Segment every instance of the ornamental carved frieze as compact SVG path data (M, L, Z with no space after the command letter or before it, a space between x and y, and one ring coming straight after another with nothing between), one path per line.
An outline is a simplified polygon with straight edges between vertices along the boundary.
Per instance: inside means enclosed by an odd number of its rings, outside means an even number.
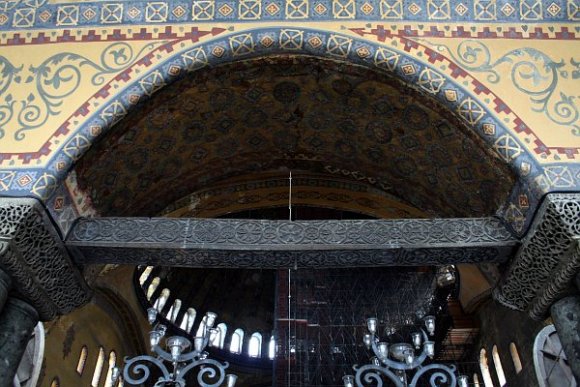
M551 305L560 298L568 293L576 275L580 270L580 254L578 242L580 235L580 194L576 193L569 194L548 194L544 200L526 237L523 241L522 245L494 292L495 298L503 304L511 308L519 310L527 310L531 317L537 319L544 319Z
M23 298L36 308L40 316L41 320L48 321L61 314L65 314L87 302L90 297L90 291L77 268L70 259L67 252L43 207L35 199L21 198L0 198L0 267L12 278L13 290L18 293L19 297Z
M297 221L233 219L139 218L82 218L74 225L65 242L78 264L137 264L190 267L217 267L272 268L305 267L340 267L443 264L465 263L504 262L512 257L519 243L496 218L420 219L386 220Z

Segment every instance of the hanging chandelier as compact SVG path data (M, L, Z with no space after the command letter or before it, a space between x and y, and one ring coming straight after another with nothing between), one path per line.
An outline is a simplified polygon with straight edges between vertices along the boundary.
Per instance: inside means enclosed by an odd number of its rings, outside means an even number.
M155 387L186 387L186 376L191 370L198 369L197 382L199 387L221 387L225 381L227 387L234 387L238 377L233 374L226 374L226 370L229 366L228 362L221 363L208 358L208 354L205 350L211 339L217 334L217 330L213 328L217 315L208 311L202 321L205 325L201 336L193 338L193 348L190 340L181 336L172 336L165 338L167 329L165 325L157 323L158 312L156 308L148 308L148 321L154 328L149 334L151 350L157 356L143 355L125 359L125 364L122 372L118 367L113 368L111 377L114 385L121 375L126 385L140 386L149 379L152 373L150 367L154 366L161 375L154 384ZM163 349L161 343L164 338L166 350Z
M435 352L435 342L429 339L435 332L435 316L429 315L424 318L425 329L422 328L411 334L411 343L401 342L388 344L377 336L378 324L378 318L367 318L367 325L368 333L363 336L363 341L368 350L372 349L374 355L369 364L361 366L352 366L356 373L355 375L347 375L343 377L344 387L363 387L373 383L378 386L382 387L384 379L390 380L395 387L416 387L427 384L420 381L426 377L430 378L428 382L431 387L468 387L468 377L464 375L456 376L456 366L433 363L423 366L427 358L433 359Z

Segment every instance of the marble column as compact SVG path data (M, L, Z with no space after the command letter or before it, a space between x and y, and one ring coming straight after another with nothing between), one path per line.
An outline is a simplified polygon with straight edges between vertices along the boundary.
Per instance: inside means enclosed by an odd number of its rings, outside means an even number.
M10 277L3 271L0 268L0 312L1 312L3 308L8 297L8 293L12 285Z
M4 308L0 314L0 386L5 387L12 386L14 377L31 335L39 320L39 316L36 310L26 302L9 296Z
M563 298L552 305L551 310L551 314L554 324L570 366L576 380L580 380L580 294Z

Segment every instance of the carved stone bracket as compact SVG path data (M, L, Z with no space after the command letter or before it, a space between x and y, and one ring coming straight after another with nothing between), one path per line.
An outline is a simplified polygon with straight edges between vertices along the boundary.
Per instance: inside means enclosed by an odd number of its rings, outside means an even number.
M73 227L65 243L73 253L77 263L144 264L173 266L208 267L282 268L295 266L306 267L343 267L389 265L415 265L461 263L503 262L512 256L519 243L496 218L454 219L366 220L328 221L281 221L234 219L110 218L80 219Z
M36 308L42 320L47 321L53 319L56 315L68 313L75 308L88 302L91 293L77 268L71 260L58 235L44 209L37 200L25 198L0 198L0 266L12 279L13 289L24 299Z
M566 294L580 268L580 252L578 248L577 240L580 236L580 193L570 194L548 194L540 207L528 234L524 240L522 245L494 292L494 297L500 302L510 308L520 310L527 310L531 317L537 319L544 319L552 304Z

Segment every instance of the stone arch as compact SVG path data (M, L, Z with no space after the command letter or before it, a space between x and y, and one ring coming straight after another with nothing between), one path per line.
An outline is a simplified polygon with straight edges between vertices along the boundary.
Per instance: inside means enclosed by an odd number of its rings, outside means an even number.
M184 77L186 73L208 67L254 58L284 54L303 55L343 62L381 71L430 96L462 120L466 127L475 133L504 163L508 164L518 179L507 203L500 210L503 217L519 235L524 232L543 191L537 187L534 178L541 172L541 168L516 137L512 135L509 126L495 117L489 107L480 96L482 92L507 109L505 103L495 96L473 77L463 70L451 60L427 47L401 38L401 47L386 46L352 36L316 29L271 27L225 34L201 44L188 44L182 41L170 42L151 52L114 78L123 84L122 90L92 113L86 103L79 108L73 118L89 116L70 138L54 155L48 167L34 185L32 193L45 201L49 200L75 162L100 138L142 100L147 99L167 85ZM171 56L159 63L155 58L155 54L162 51L171 52ZM106 84L98 94L107 97L111 94L110 85ZM414 50L419 50L426 61L419 60L409 53ZM145 66L147 71L135 71Z

